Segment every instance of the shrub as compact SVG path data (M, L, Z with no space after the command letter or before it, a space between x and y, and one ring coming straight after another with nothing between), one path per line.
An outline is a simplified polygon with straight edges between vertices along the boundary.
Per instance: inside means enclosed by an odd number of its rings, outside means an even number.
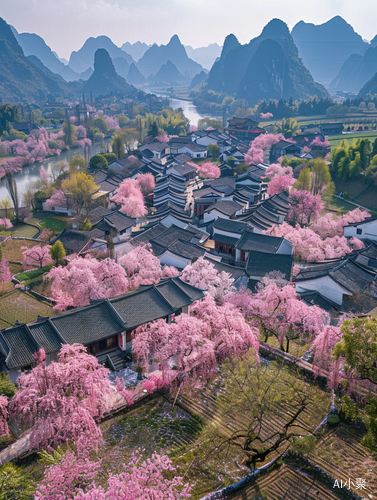
M6 397L11 398L16 394L17 390L15 385L4 372L0 372L0 394L3 395L8 396Z
M329 426L335 426L339 424L340 423L340 419L338 415L336 414L330 414L327 419L327 422Z
M17 280L22 281L29 280L37 277L42 275L50 270L53 266L54 265L50 264L49 265L42 267L41 268L21 273L15 276Z

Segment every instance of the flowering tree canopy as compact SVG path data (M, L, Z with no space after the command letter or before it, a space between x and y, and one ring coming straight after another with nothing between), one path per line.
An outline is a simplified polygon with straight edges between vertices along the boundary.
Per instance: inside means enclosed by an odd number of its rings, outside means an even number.
M20 248L26 250L22 253L23 259L22 263L25 270L27 269L40 268L53 263L52 259L50 255L50 245L37 245L29 249L25 246Z
M78 344L70 345L64 344L61 348L57 361L46 366L44 352L39 353L36 366L29 372L23 372L18 379L18 391L12 400L10 406L10 416L23 420L31 426L30 449L42 449L55 446L74 439L79 449L96 448L102 437L101 431L97 423L106 409L106 397L111 394L112 389L108 376L108 370L101 366L96 358L86 353L86 348Z
M216 271L214 264L208 260L204 259L203 257L199 257L194 263L185 267L182 274L182 279L192 285L207 291L216 301L221 301L224 296L225 295L234 291L234 287L232 286L233 280L230 275L224 271L220 273Z
M290 197L295 203L291 208L288 214L288 220L298 222L301 226L309 224L311 220L319 216L324 207L321 199L320 195L313 195L308 191L302 190L297 191L293 191L290 193Z
M173 323L169 324L162 319L142 326L136 329L133 334L133 352L145 369L149 369L149 362L152 358L159 366L163 373L163 383L168 387L172 385L185 387L193 385L200 385L213 375L216 367L228 357L238 356L246 352L253 346L257 357L259 346L257 339L259 333L255 328L250 327L236 307L229 303L218 307L212 297L208 296L202 301L194 303L192 307L193 315L180 314Z
M265 342L270 335L276 337L280 344L280 348L284 351L284 342L286 339L286 351L288 352L290 340L296 338L303 338L304 335L314 339L317 336L325 324L329 322L328 315L323 310L316 306L308 306L305 302L301 300L292 284L283 284L277 283L268 276L261 281L258 288L257 293L253 294L248 290L243 290L233 295L228 296L228 301L231 302L241 310L245 317L249 319L251 325L260 329L261 333L265 336Z
M45 205L46 210L50 210L55 208L56 207L64 208L68 208L68 202L66 194L61 190L56 190L49 199L46 200Z
M221 173L221 172L218 166L210 162L205 162L201 165L196 167L199 175L204 178L215 179L220 177Z
M157 284L161 279L178 275L179 273L174 267L166 266L162 269L159 259L154 256L150 245L149 243L138 246L128 253L119 258L119 264L124 267L128 281L128 287L132 290L137 289L140 285L149 284Z
M144 197L139 184L137 180L128 178L123 181L115 191L115 195L110 199L121 206L120 211L130 217L137 218L144 217L147 212L146 208L144 205Z
M262 134L251 142L249 151L245 157L245 163L249 165L254 164L263 163L264 159L264 152L266 151L281 140L285 139L283 134Z
M150 173L145 173L147 174L138 174L136 178L136 179L143 194L144 195L146 195L150 193L154 190L155 186L155 180L154 176Z
M129 284L124 268L109 258L100 261L87 255L85 258L79 257L70 261L68 265L55 267L50 270L45 279L52 280L51 290L53 299L57 302L55 308L62 311L71 306L81 306L88 305L92 299L99 299L110 298L123 293L127 291Z

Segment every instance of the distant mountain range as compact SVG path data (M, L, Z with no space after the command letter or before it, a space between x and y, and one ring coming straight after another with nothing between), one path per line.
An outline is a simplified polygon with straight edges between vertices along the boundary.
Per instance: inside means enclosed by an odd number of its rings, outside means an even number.
M154 76L153 74L147 79L152 83L156 85L181 85L185 83L186 79L179 71L176 65L169 60L164 64L162 65L158 72Z
M335 79L330 84L329 88L335 90L340 90L354 93L358 93L363 86L370 80L377 71L377 47L371 47L371 45L363 55L357 54L352 54L344 63Z
M94 57L94 72L79 90L84 93L88 94L92 92L93 97L105 96L113 92L120 92L125 94L129 94L133 93L134 88L127 83L125 79L118 75L116 71L112 60L107 50L101 48L96 50Z
M99 36L95 38L92 37L86 40L83 46L77 51L73 51L70 56L69 65L72 69L78 73L82 73L88 69L88 67L93 67L94 54L99 48L106 49L112 60L119 58L124 59L129 65L134 62L135 62L131 56L115 45L109 37L105 36Z
M188 57L185 49L177 35L174 35L167 45L159 45L155 44L151 46L137 63L137 67L144 76L148 78L152 74L156 74L160 69L162 65L166 64L168 60L174 64L186 80L190 81L194 76L202 71L202 66Z
M214 63L216 59L220 56L222 48L216 43L212 43L206 47L202 47L194 49L190 46L185 46L186 52L188 57L200 64L204 69L210 70Z
M238 98L246 98L251 106L258 103L260 99L273 99L288 98L299 99L315 95L321 97L329 95L326 89L321 85L315 82L312 76L299 57L297 49L287 26L282 20L274 19L267 24L260 36L253 39L246 45L241 45L234 35L229 35L225 40L220 59L213 66L209 74L207 86L211 89L220 92L225 92Z
M37 66L25 56L10 26L0 17L0 97L3 102L34 101L38 101L46 99L49 94L53 94L63 96L67 96L71 90L69 86L62 79L47 73Z
M304 64L309 70L315 80L325 85L329 85L337 76L342 66L349 57L353 54L363 55L369 47L369 44L364 41L360 35L355 32L351 25L346 22L342 17L336 16L324 24L316 25L301 21L292 29L292 36Z
M134 60L138 61L151 46L152 45L148 45L145 43L139 41L133 44L132 44L128 42L124 43L121 48L124 51L131 55Z

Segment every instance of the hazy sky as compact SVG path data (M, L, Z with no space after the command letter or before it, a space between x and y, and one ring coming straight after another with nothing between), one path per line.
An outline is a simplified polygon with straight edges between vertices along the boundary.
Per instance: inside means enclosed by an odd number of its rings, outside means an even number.
M62 57L68 58L72 50L78 50L89 36L108 35L119 47L128 40L132 43L138 40L148 43L166 44L171 36L177 32L183 44L195 47L204 46L214 42L221 44L227 34L234 33L241 43L246 43L260 33L265 24L274 17L284 20L291 28L300 20L320 24L337 15L342 16L364 38L370 40L377 34L376 16L377 10L376 0L0 0L0 15L20 32L34 32L43 37L48 45Z

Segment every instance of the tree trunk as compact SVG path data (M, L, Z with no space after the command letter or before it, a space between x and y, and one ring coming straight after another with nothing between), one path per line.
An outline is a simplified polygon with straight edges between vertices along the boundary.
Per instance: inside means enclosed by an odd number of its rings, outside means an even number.
M289 346L290 340L287 336L286 347L286 351L288 354L289 350Z

